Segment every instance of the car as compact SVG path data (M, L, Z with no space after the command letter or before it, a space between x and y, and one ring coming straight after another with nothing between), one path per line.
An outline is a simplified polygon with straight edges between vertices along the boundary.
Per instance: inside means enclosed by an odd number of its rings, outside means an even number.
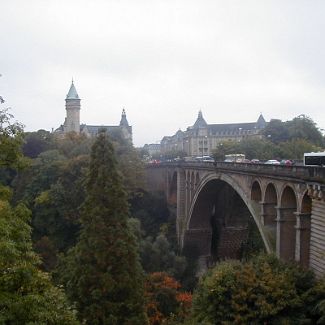
M253 159L252 158L251 163L256 164L257 164L261 163L259 159Z
M280 165L280 162L277 160L268 160L264 163L266 164L271 165Z
M292 166L293 164L294 163L290 160L289 160L284 159L280 161L280 164L283 165L288 166Z

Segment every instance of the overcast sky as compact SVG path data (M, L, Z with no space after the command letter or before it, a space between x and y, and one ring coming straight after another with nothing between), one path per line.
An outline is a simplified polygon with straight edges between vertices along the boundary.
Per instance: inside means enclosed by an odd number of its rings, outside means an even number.
M296 0L236 0L115 0L61 0L0 0L0 74L0 92L17 120L23 123L26 131L57 128L65 119L65 98L73 78L78 93L81 98L81 123L100 125L115 125L119 123L123 106L126 111L129 124L133 126L133 139L136 146L160 141L163 136L172 135L179 129L183 130L195 123L199 109L208 123L254 122L262 111L266 120L273 118L288 120L301 114L309 115L321 129L325 127L325 1L308 0L304 1Z

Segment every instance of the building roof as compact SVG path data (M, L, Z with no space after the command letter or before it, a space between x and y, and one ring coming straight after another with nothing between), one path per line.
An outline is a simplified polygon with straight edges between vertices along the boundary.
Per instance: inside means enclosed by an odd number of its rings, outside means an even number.
M68 93L66 97L66 99L80 99L77 92L73 82L73 81L72 79L72 83L71 85Z
M265 128L267 123L266 122L262 114L261 113L256 123L257 128L262 129L260 128Z
M93 125L89 125L83 124L80 126L80 130L81 132L85 131L92 135L97 135L101 129L102 130L111 131L120 129L120 126L114 126L98 125L100 126Z
M127 121L125 109L123 107L122 114L120 124L120 126L129 127L128 121Z
M256 123L231 123L229 124L212 124L208 125L208 129L212 131L220 132L221 131L234 131L238 132L246 130L250 130L254 129L255 126L256 128Z
M192 128L202 128L207 127L208 124L206 122L203 117L201 109L198 114L198 117Z

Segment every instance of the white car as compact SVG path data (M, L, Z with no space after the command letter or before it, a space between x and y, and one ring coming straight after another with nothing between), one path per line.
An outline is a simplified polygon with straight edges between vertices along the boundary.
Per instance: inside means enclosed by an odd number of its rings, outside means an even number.
M266 164L273 165L280 165L280 162L277 160L268 160L264 163Z

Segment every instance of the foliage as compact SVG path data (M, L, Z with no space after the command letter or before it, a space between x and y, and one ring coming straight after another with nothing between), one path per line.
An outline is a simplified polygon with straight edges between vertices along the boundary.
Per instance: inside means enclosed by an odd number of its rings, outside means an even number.
M180 322L186 318L191 307L192 301L192 296L189 292L180 292L181 285L173 278L164 272L156 272L148 275L145 285L145 294L147 302L146 307L150 325L168 324L168 320Z
M23 157L21 150L21 146L23 142L23 125L17 122L12 122L13 116L8 111L8 109L0 109L0 164L0 168L21 168L26 166L26 161Z
M274 255L261 255L248 262L231 261L220 263L201 280L193 299L193 320L198 324L266 324L307 324L312 322L310 315L306 310L307 297L312 299L315 288L315 280L311 272L306 272L294 266L287 265L280 261ZM314 313L314 317L321 317L315 315L320 309L309 310ZM323 286L320 291L323 298L325 293Z
M263 160L270 159L279 156L279 149L273 143L266 139L254 138L246 138L239 142L227 142L219 145L213 153L215 160L219 161L225 159L225 155L238 153L245 154L246 159L252 159L257 158Z
M123 176L124 187L128 194L128 198L131 199L134 197L141 196L143 191L139 190L144 188L144 165L140 156L139 152L133 147L131 142L123 137L121 130L116 130L109 136L113 137L113 142L115 150L118 163L118 167L121 172Z
M300 139L303 139L308 142L312 145L319 146L324 146L324 139L320 131L317 127L315 122L307 116L303 115L300 115L289 121L283 122L280 120L271 120L267 125L263 133L266 137L274 143L277 144L284 142Z
M296 138L298 139L293 139L289 141L283 142L279 144L280 156L284 158L295 159L302 159L302 158L306 152L315 152L322 151L322 148L316 146L310 142L302 138Z
M243 153L247 159L258 159L262 160L275 159L302 159L304 152L321 151L321 147L325 145L323 136L317 126L308 116L300 115L292 120L284 122L276 119L271 120L263 131L263 138L255 137L251 137L245 138L240 141L231 141L220 143L213 152L213 156L216 161L223 161L226 154Z
M225 159L225 155L239 153L238 143L236 142L228 141L230 142L220 143L219 143L217 147L213 152L212 154L215 160L218 161L222 161Z
M265 246L262 238L258 228L252 216L248 220L248 234L247 238L241 245L241 259L243 259L247 260L260 253L265 252Z
M117 170L117 164L112 144L104 133L100 133L97 138L92 148L90 166L86 189L86 199L82 209L81 220L81 229L79 238L75 247L71 249L59 268L61 278L66 286L68 294L71 300L76 302L80 314L80 318L88 324L135 324L143 325L147 323L144 310L143 285L143 278L139 262L135 236L131 232L128 220L128 210L127 197L121 183L121 177Z
M10 207L9 203L1 198L0 203L0 245L1 249L0 262L0 324L7 324L78 324L75 318L74 312L67 303L62 290L53 286L48 275L37 268L40 262L37 256L32 250L31 236L30 238L31 228L27 223L30 219L30 213L28 209L21 204L14 208Z
M289 139L289 133L287 128L286 127L285 123L278 119L271 119L263 131L264 136L271 141L276 144L290 140Z
M130 212L133 217L138 218L141 222L141 226L147 236L156 237L160 230L161 224L167 223L169 218L169 212L166 199L163 193L152 193L142 190L140 195L134 196L133 195L129 201L130 203Z
M23 154L28 157L31 158L35 158L42 152L52 149L53 145L53 141L51 133L47 131L43 130L39 130L36 132L29 132L24 134L24 142L22 148Z
M78 134L74 132L70 132L70 133L65 134L63 138L61 137L55 137L54 140L54 147L63 155L67 158L70 158L75 157L81 155L86 155L90 154L91 148L92 145L94 141L93 138L89 138L84 134Z
M167 239L164 234L161 234L153 241L151 237L147 237L146 239L141 242L141 246L140 253L142 265L144 269L147 273L160 272L164 271L173 276L180 279L186 268L186 261L185 257L176 255Z

